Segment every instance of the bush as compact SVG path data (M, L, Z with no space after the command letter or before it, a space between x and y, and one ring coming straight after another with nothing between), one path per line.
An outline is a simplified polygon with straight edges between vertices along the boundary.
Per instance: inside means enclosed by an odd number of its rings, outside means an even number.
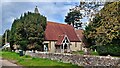
M104 55L104 56L108 55L115 56L120 56L120 46L116 45L105 45L103 46L97 46L96 48L99 55Z

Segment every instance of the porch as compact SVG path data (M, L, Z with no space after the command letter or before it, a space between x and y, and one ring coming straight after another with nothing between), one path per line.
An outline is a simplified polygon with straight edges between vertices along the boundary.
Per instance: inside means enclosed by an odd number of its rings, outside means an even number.
M71 49L70 48L70 44L64 44L60 45L55 45L55 52L58 53L70 53Z

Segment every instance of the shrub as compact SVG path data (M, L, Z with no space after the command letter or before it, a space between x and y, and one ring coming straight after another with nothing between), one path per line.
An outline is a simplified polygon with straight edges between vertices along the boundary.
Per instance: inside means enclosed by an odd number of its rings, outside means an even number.
M116 45L105 45L103 46L97 46L96 48L99 55L104 55L104 56L108 55L115 56L120 56L120 46Z

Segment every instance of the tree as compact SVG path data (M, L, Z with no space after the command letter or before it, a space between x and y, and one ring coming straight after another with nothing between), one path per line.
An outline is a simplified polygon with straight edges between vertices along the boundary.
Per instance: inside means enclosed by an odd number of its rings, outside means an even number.
M120 55L120 50L117 48L120 48L120 44L119 46L120 40L120 11L119 7L120 5L120 1L118 2L114 2L105 4L104 8L97 14L96 15L92 22L90 22L88 26L87 26L85 31L84 33L86 37L91 44L91 46L97 45L95 46L102 46L97 49L99 49L99 52L106 54L106 53L107 52L107 54L115 55L117 55L115 54ZM99 48L104 49L101 51ZM113 52L117 52L116 54ZM106 51L106 52L101 52L104 51ZM108 49L105 49L106 48Z
M18 19L14 20L13 25L12 23L11 34L11 43L14 44L20 45L20 47L24 50L29 49L28 46L29 44L32 48L33 47L37 45L39 46L43 44L42 43L44 39L44 33L46 26L46 17L42 15L38 14L40 13L35 13L27 12L29 13L24 13L24 16L21 15L20 19Z
M73 24L71 25L77 29L80 29L78 28L83 26L81 26L82 22L81 24L80 20L82 17L81 18L82 15L79 10L74 10L72 11L71 9L70 11L67 15L66 17L65 15L65 22L70 25Z
M94 16L95 18L95 14L97 14L100 10L101 8L100 7L104 6L105 3L103 2L95 1L97 2L93 1L89 1L91 2L80 2L80 5L78 6L80 11L81 11L85 12L82 14L82 17L87 17L89 21L89 22L93 21Z
M80 2L80 5L76 5L75 7L70 9L70 11L65 18L65 21L66 23L71 25L72 22L73 27L78 28L76 29L82 28L83 30L86 25L87 27L87 23L85 22L91 22L95 16L95 14L96 14L101 10L99 10L102 5L103 7L104 3L102 2L96 2L93 1L89 2ZM87 18L89 20L87 21L83 22L80 20Z
M120 13L119 13L120 11L118 7L120 2L114 2L112 3L111 3L105 6L100 12L101 13L96 14L96 17L92 20L94 21L90 23L86 29L85 34L87 38L92 40L93 42L91 43L97 45L101 45L112 44L119 45L120 34L120 30L118 29L120 29L119 25L120 27L119 19L120 21L119 16L120 18ZM116 39L116 43L115 41Z
M8 28L2 36L2 46L5 45L5 44L10 42L10 30Z

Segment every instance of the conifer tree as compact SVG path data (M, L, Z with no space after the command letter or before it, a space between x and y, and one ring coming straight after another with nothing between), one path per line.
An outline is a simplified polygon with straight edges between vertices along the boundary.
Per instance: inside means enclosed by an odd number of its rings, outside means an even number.
M11 30L11 38L10 42L11 40L11 45L16 44L16 45L20 45L21 49L25 50L28 49L38 49L39 47L39 49L43 46L39 46L43 44L42 43L44 39L44 33L46 26L46 17L38 13L34 13L28 12L29 13L24 13L23 17L22 14L20 18L21 19L15 19L12 25Z

